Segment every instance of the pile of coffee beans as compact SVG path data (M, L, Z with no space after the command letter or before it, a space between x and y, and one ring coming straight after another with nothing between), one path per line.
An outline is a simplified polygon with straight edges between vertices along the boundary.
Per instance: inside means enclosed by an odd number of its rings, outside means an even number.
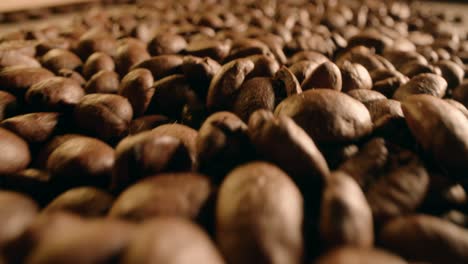
M374 0L358 1L332 0L244 1L186 0L182 1L144 1L123 7L107 7L72 16L64 23L18 30L0 36L0 253L3 263L134 263L327 264L468 263L468 78L468 36L454 27L460 19L421 11L419 3Z

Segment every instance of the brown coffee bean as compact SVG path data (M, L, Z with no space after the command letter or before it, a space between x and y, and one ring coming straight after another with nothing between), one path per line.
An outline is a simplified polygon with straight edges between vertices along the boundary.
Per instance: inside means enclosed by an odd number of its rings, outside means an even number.
M122 96L110 94L91 94L83 97L74 109L74 119L77 125L83 132L92 134L104 140L110 140L123 137L128 133L128 128L133 116L133 110L128 100Z
M233 98L238 92L247 75L254 69L255 65L251 60L245 59L238 59L230 62L222 66L222 67L213 78L208 91L207 100L207 108L212 111L217 111L231 108L233 102Z
M31 160L31 155L29 150L28 145L25 141L15 134L5 129L0 128L0 153L2 153L0 156L0 174L9 174L17 172L26 168Z
M386 69L386 67L373 53L368 50L354 49L359 48L363 46L358 46L338 58L336 62L337 65L341 66L346 60L352 63L355 63L360 64L363 66L370 72L381 69Z
M209 237L197 226L186 220L174 217L162 217L150 221L140 226L131 242L120 259L123 264L138 263L166 263L181 264L189 262L212 264L220 264L225 263L222 257Z
M206 119L199 130L196 141L196 147L199 170L208 175L218 184L228 172L236 166L248 160L252 157L252 148L247 133L247 125L237 116L229 112L217 112Z
M113 179L112 184L114 189L120 189L133 183L140 179L154 174L163 172L186 171L190 171L193 165L189 151L180 139L170 136L156 134L151 131L147 131L124 139L116 146L116 159L113 172Z
M373 90L363 89L353 89L355 90L350 90L347 94L357 100L364 104L375 100L383 100L387 98L384 95L379 92Z
M80 73L67 69L62 69L58 72L57 76L58 76L71 79L75 81L81 86L83 87L86 83L86 81Z
M2 187L9 190L19 192L25 194L29 196L42 205L46 203L55 195L54 191L50 182L50 175L45 171L37 169L30 168L16 172L16 173L0 175L0 180L2 183Z
M339 246L350 246L366 248L372 247L374 240L374 235L372 215L371 209L359 185L349 176L342 172L335 172L330 175L324 190L321 204L320 225L320 234L322 239L328 248L333 248Z
M0 58L0 68L3 68L15 66L19 66L35 68L40 68L41 64L35 58L19 53L15 53L11 52L6 54Z
M435 217L424 215L412 215L404 217L399 217L387 223L382 229L380 233L379 238L383 246L395 252L411 261L438 263L463 263L467 262L466 249L468 246L468 234L465 229L459 227L447 221Z
M389 38L382 34L380 34L374 31L370 31L360 33L360 34L353 36L348 42L348 48L356 47L361 45L366 47L375 49L375 50L378 54L382 54L382 52L393 45L393 41Z
M76 48L76 52L82 60L86 60L91 55L96 52L102 52L110 55L114 55L117 49L116 44L116 40L109 34L98 28L95 28L98 30L91 30L82 35L80 38Z
M339 91L341 91L342 87L342 76L339 68L332 62L324 62L317 67L311 74L307 79L305 79L301 86L303 90L307 90L317 88L327 88Z
M216 210L217 225L216 230L216 236L222 253L230 263L255 263L259 262L280 263L301 263L303 251L302 226L303 216L303 202L299 190L286 174L275 166L264 162L254 162L238 167L229 173L220 188ZM281 200L289 201L287 207Z
M206 98L209 86L211 81L217 72L220 70L221 66L218 62L208 57L201 58L192 56L185 56L182 66L182 71L199 97L202 98Z
M38 205L30 198L19 193L3 190L0 193L0 213L1 217L0 224L0 246L4 247L6 243L20 235L34 220L38 211Z
M37 245L30 253L25 262L33 264L48 263L89 263L110 262L120 257L133 235L134 226L127 223L106 219L100 219L98 220L86 221L70 224L68 230L63 232L54 232L48 236L44 236Z
M404 117L400 102L395 100L389 99L383 99L379 100L375 100L368 102L364 103L367 108L368 109L371 116L371 118L374 123L378 121L378 119L388 117L388 116L393 117Z
M275 90L275 105L279 104L282 100L289 96L302 93L302 89L298 80L294 74L285 66L281 66L281 68L277 71L273 77L273 81L274 81L273 85Z
M43 68L16 66L12 67L7 67L0 71L0 85L1 89L10 92L15 95L23 96L30 87L35 84L39 82L50 78L54 76L53 73Z
M401 75L401 76L387 78L383 80L374 83L373 87L372 89L383 94L385 96L389 98L393 97L396 91L402 86L408 83L409 79L405 76Z
M114 71L115 67L115 65L114 61L111 56L105 53L101 52L97 52L89 56L84 65L83 68L82 72L84 77L88 79L92 77L92 76L100 71L104 70L105 71Z
M214 60L218 62L223 61L225 57L230 53L231 46L228 42L207 38L202 38L200 39L191 40L186 47L185 50L187 54L200 57L209 57Z
M371 72L370 73L373 83L377 83L378 82L389 78L396 77L405 78L405 76L400 73L401 72L394 70L382 69L378 69Z
M315 263L318 264L404 264L408 262L398 256L382 250L380 249L371 249L352 247L342 247L330 251L325 254L318 259Z
M172 75L155 82L152 87L154 94L151 99L151 102L148 108L147 112L165 115L171 118L180 119L181 114L184 106L187 104L198 100L196 93L191 87L187 79L184 75L176 74L177 75Z
M383 56L388 60L394 65L396 69L401 69L403 65L407 64L411 62L417 62L421 64L428 64L428 63L427 59L420 54L415 51L410 52L388 49L390 50L385 50Z
M111 195L104 191L93 187L77 187L79 188L74 188L67 191L58 196L45 207L42 212L48 214L61 211L75 214L84 217L96 217L105 216L112 205L114 199Z
M402 74L403 74L408 77L411 78L420 74L426 73L430 73L438 75L441 75L441 71L439 67L431 66L433 65L424 64L420 62L416 61L412 61L408 63L403 65L400 70Z
M145 68L150 70L155 80L158 80L173 74L181 73L181 66L183 63L183 57L176 55L161 55L145 60L135 65L130 69Z
M56 136L42 146L38 153L34 159L34 163L33 164L35 168L38 168L42 170L46 170L47 166L47 160L52 152L58 147L62 144L68 140L74 138L79 137L82 135L74 134L66 134L64 135Z
M148 45L148 49L149 53L153 56L168 54L176 54L182 51L186 48L187 44L186 40L182 37L178 35L170 34L165 34L157 35L150 41Z
M119 89L118 94L128 99L133 108L134 116L137 117L143 115L146 111L149 105L154 93L153 81L154 81L153 77L150 71L146 69L135 69L127 74L122 80Z
M60 186L66 187L70 186L89 185L103 187L108 187L110 181L111 171L114 164L114 150L109 146L103 142L93 138L79 136L75 136L63 142L59 145L48 155L47 162L47 168L51 175L51 180Z
M343 91L346 92L356 89L372 89L372 80L370 75L366 68L359 64L353 63L344 62L340 68L341 73L343 81Z
M120 84L119 80L119 76L115 71L110 71L102 70L93 75L86 84L84 88L87 94L94 93L117 93Z
M468 127L468 121L464 115L454 107L441 99L428 95L416 95L407 98L402 104L402 108L408 125L413 135L422 146L425 152L431 155L440 166L447 170L448 175L452 177L463 176L465 168L467 163L468 139L467 131Z
M402 101L406 98L411 95L418 94L425 94L432 95L436 97L444 97L447 87L447 82L440 76L434 74L426 73L425 74L421 74L414 77L408 82L398 88L393 96L393 98L397 100Z
M6 119L0 122L0 126L11 131L17 135L21 137L29 143L34 143L43 142L47 140L53 136L60 128L59 122L60 114L55 112L42 112L38 113L32 113L23 115L19 115L11 118Z
M38 43L36 47L36 51L38 56L42 56L51 50L56 49L68 50L71 48L72 42L71 40L66 38L60 37L50 39L42 40Z
M244 58L252 55L271 54L267 45L260 41L255 39L249 38L243 38L234 40L231 46L229 54L225 59L224 57L224 63L226 63L238 59Z
M370 132L372 126L369 112L362 103L345 94L329 89L314 89L301 94L292 96L284 100L275 110L276 115L284 114L292 118L299 126L303 128L314 141L323 142L340 142L354 140L361 138Z
M0 121L1 121L16 114L18 110L18 107L16 97L9 93L4 91L0 91Z
M32 250L36 248L45 238L64 232L66 233L70 231L73 227L81 224L82 220L74 215L69 214L63 213L40 214L31 221L20 235L9 241L5 246L5 259L10 263L24 263L25 259L28 257Z
M447 81L448 85L447 89L452 89L458 86L462 83L465 73L464 69L459 65L452 61L448 60L441 60L434 64L438 67L439 67L442 73L443 78Z
M279 64L277 63L275 59L270 56L264 55L251 55L253 56L248 56L244 58L247 59L251 60L254 64L254 69L250 72L246 78L248 79L256 77L273 77L276 72L277 72L279 68Z
M329 170L326 161L311 138L294 121L288 117L283 115L276 117L270 112L263 110L258 110L250 117L249 124L249 136L258 153L263 157L276 164L282 169L286 171L296 182L305 184L297 184L301 187L305 187L312 182L321 184L328 178Z
M314 62L318 65L319 65L330 60L324 55L320 53L313 51L302 51L294 54L289 60L289 64L292 65L298 62L303 61L310 61Z
M295 63L290 66L289 69L295 76L297 79L299 83L301 83L310 76L315 69L320 65L313 61L308 60L304 60Z
M129 133L130 135L134 135L140 133L144 131L151 130L156 127L162 125L166 124L171 123L171 121L168 117L161 115L146 115L139 118L137 118L131 121L129 129Z
M74 80L62 77L52 77L36 83L28 90L25 96L26 101L32 108L43 111L60 111L69 110L79 102L84 96L84 91L78 83Z
M202 209L213 191L209 179L203 175L192 173L168 173L164 174L160 174L147 178L128 188L119 196L109 213L109 216L139 222L148 220L152 218L174 216L195 220L200 214Z
M257 110L262 109L273 111L275 106L275 93L273 85L274 85L272 78L259 77L255 77L257 78L250 79L244 82L239 89L237 96L233 104L232 111L244 121L248 121L251 114Z
M145 61L150 59L151 57L147 51L145 46L141 46L135 43L128 43L119 46L117 50L117 54L115 59L117 72L122 76L128 73L132 67Z
M45 54L41 59L42 65L46 68L50 70L55 73L58 73L62 69L76 70L80 68L83 64L81 60L78 56L71 52L67 50L59 49L52 49Z
M36 54L36 50L35 45L37 44L33 41L19 40L14 40L12 41L3 41L0 45L0 56L4 56L9 53L17 53L31 57L34 57Z

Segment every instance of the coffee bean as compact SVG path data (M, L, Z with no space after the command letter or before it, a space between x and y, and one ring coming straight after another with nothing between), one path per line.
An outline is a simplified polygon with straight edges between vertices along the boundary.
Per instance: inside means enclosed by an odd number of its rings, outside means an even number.
M115 67L115 64L112 58L112 57L105 53L101 52L96 52L91 55L86 61L83 67L83 76L87 78L88 79L92 77L92 76L100 71L104 70L105 71L114 71Z
M401 103L398 101L390 99L382 99L380 100L375 100L368 102L364 103L365 105L368 109L372 120L375 124L380 118L384 118L389 116L392 117L403 117L403 112L401 107Z
M75 71L67 69L62 69L58 72L57 76L58 76L74 80L75 81L81 86L83 87L85 85L86 81L81 74Z
M370 75L366 68L359 64L353 63L344 62L340 68L341 74L343 80L342 83L343 83L342 90L345 92L356 89L372 89L372 80Z
M200 57L209 57L214 60L218 62L223 61L225 57L229 54L231 47L229 43L213 39L205 38L194 40L190 41L186 47L185 50L187 54Z
M139 227L135 234L134 238L125 250L121 258L122 263L126 264L133 263L158 263L165 262L179 264L189 262L213 264L223 264L224 260L207 234L197 226L183 219L172 217L162 217L150 221ZM160 246L164 244L164 247Z
M52 72L57 73L62 69L76 70L80 68L83 64L81 60L78 56L71 52L67 50L57 49L52 49L45 54L41 59L42 65L46 68L52 71Z
M150 55L147 51L145 47L135 43L128 43L120 46L117 50L117 54L115 60L117 72L122 76L128 73L132 68L132 67L145 61L150 59ZM148 66L151 67L153 66Z
M432 95L438 97L444 97L447 87L447 82L441 77L435 74L425 73L426 74L421 74L414 77L407 83L399 87L395 92L393 98L397 100L402 101L409 96L415 94L425 94Z
M0 68L12 67L13 66L19 66L35 68L39 68L42 66L41 65L38 60L32 57L19 53L9 52L11 53L7 53L2 57L0 59Z
M359 139L369 133L371 129L371 120L369 112L362 103L342 93L328 89L314 89L301 94L292 96L284 100L275 110L276 115L284 114L292 118L299 126L303 128L314 141L323 142L341 142Z
M327 88L339 91L341 91L342 87L342 78L340 70L334 63L330 62L325 62L320 64L302 84L303 90L306 90L316 88Z
M116 42L114 38L109 34L98 28L95 30L91 30L87 32L81 36L76 48L76 52L82 60L86 60L91 55L96 52L102 52L110 55L114 55L116 51Z
M108 216L139 222L158 217L178 217L195 220L199 215L208 199L213 191L209 180L206 176L193 173L167 173L165 174L160 174L147 178L128 188L119 196L110 211Z
M69 110L78 103L84 97L84 91L76 81L62 77L52 77L36 83L28 90L25 96L26 102L34 109L45 111L62 111Z
M17 172L26 168L31 160L31 155L29 150L28 145L25 141L15 134L5 129L0 128L0 153L3 153L0 156L0 174L9 174Z
M153 56L168 54L176 54L180 52L186 48L187 44L186 40L182 37L178 35L170 34L162 34L156 36L150 41L148 45L148 49L149 53Z
M393 97L396 91L402 86L407 84L409 80L406 76L400 75L402 76L391 77L374 83L373 87L372 89L380 93L389 98Z
M93 75L86 84L84 88L87 94L94 93L117 93L120 84L119 81L119 77L117 73L113 71L102 70Z
M179 73L181 70L181 66L183 62L183 57L176 55L160 55L143 61L133 66L131 69L144 68L150 70L155 80L158 80L173 74Z
M448 84L448 89L452 89L458 86L462 83L465 73L462 67L456 64L455 62L447 60L441 60L443 61L438 61L435 65L439 67L441 69L442 75L447 82Z
M340 172L336 172L331 174L323 192L320 219L320 235L328 248L333 248L339 246L350 246L366 248L372 247L374 240L374 235L372 215L371 209L360 187L351 177L344 173Z
M165 124L171 123L171 121L168 117L161 115L146 115L139 118L137 118L131 121L129 129L129 134L132 135L137 134L144 131L151 130L156 127Z
M30 87L35 84L39 82L50 78L54 76L53 73L43 68L30 67L18 66L8 67L0 71L0 83L1 89L10 92L15 95L23 96Z
M464 229L444 220L430 216L422 215L410 215L412 216L400 217L395 219L387 223L380 232L379 239L384 246L404 257L411 261L438 263L443 263L447 262L454 263L463 263L467 261L464 249L467 245L468 241L468 235Z
M250 79L244 82L239 89L238 94L233 104L232 111L244 121L248 121L251 114L257 110L262 109L273 111L275 106L275 93L273 85L274 85L272 78L259 77L255 77L257 78Z
M128 128L133 115L133 111L131 106L127 99L121 96L110 94L91 94L83 97L74 109L74 119L77 125L82 131L96 136L104 140L110 140L124 137L128 132Z
M218 195L216 216L217 222L216 235L221 251L229 262L238 263L250 263L266 261L273 263L301 263L303 251L302 227L303 201L298 189L285 173L272 164L261 162L254 162L238 167L230 172L222 184ZM278 202L284 199L289 200L288 206ZM274 225L270 223L270 219L274 221Z
M60 143L48 156L47 161L47 168L51 175L51 179L54 183L62 188L72 187L82 185L90 185L100 187L108 187L110 182L111 171L114 164L114 150L109 146L103 142L93 138L77 136Z
M150 71L146 69L135 69L127 74L121 81L118 93L122 96L127 98L132 106L135 117L143 115L146 111L149 105L154 93L153 82L153 77Z
M187 126L173 123L175 124L167 124L161 125L153 129L152 131L155 135L164 136L171 136L176 138L180 140L185 146L189 151L193 166L195 168L197 163L196 154L196 140L198 132L195 130Z
M48 112L41 112L39 113L32 113L23 115L19 115L11 118L6 119L0 122L0 126L11 131L17 135L21 137L29 143L43 142L47 140L60 130L60 120L59 122L60 114L55 112L46 113Z
M421 63L417 61L413 61L403 65L401 69L400 69L403 74L408 77L411 78L420 74L427 73L437 74L438 75L442 75L441 71L439 67L435 67L431 65Z
M221 67L219 63L212 59L208 57L201 58L192 56L186 56L183 61L182 68L184 75L189 81L191 85L199 97L204 99L207 95L209 86L211 81L215 75Z

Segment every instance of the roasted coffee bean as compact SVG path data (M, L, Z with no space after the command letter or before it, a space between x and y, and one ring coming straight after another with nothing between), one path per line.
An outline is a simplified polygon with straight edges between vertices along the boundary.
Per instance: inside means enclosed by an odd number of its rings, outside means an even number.
M408 83L409 79L402 75L400 76L387 78L383 80L374 83L373 87L372 89L381 93L385 96L389 98L393 97L396 91L402 86Z
M28 145L25 141L15 134L3 128L0 128L0 153L2 153L0 156L0 174L9 174L17 172L26 168L29 164L31 160L31 155L29 150Z
M342 87L343 92L347 92L351 90L358 89L372 89L372 80L370 75L366 68L359 64L354 63L344 62L340 68L342 79L343 86Z
M120 189L142 178L163 172L184 171L190 171L193 165L189 151L180 139L171 136L157 135L151 131L147 131L126 138L120 142L116 148L116 159L113 172L113 179L112 184L114 189Z
M371 116L372 121L375 123L379 120L377 119L383 118L388 116L393 117L404 117L403 112L401 107L401 103L398 101L390 99L383 99L379 100L373 100L369 102L364 103L367 108L368 109Z
M255 77L257 78L250 79L244 82L239 89L237 96L234 101L232 109L233 113L240 117L243 121L247 122L252 113L259 109L263 109L273 111L275 106L275 97L274 84L272 78L259 77Z
M236 166L249 160L252 156L252 148L247 133L247 125L237 116L229 112L217 112L206 119L199 130L196 141L196 147L199 170L204 173L212 177L215 182L219 183L229 171Z
M173 217L162 217L148 222L139 227L130 243L124 252L121 258L121 262L125 264L136 263L166 263L181 264L189 262L213 264L221 264L225 263L221 255L214 244L207 235L196 225L186 220Z
M4 251L4 259L10 263L24 263L26 259L33 249L34 249L47 237L64 232L68 232L76 226L81 224L82 220L74 215L69 214L63 213L40 214L30 222L21 234L10 240L6 243Z
M0 58L0 68L4 68L8 67L17 66L29 67L34 68L34 67L38 68L42 67L38 60L32 57L18 53L14 53L12 52L6 54Z
M229 55L224 59L224 63L229 62L233 60L244 58L252 55L267 54L271 53L267 45L260 41L255 39L249 38L243 38L234 40L230 48Z
M301 61L312 61L319 65L325 62L329 61L329 59L324 55L320 53L313 51L303 51L295 53L293 56L291 56L289 60L289 64L293 65L294 64Z
M276 105L284 99L292 95L302 93L302 89L298 80L294 74L285 66L281 66L281 67L276 73L273 78L274 83L275 95L275 103Z
M372 124L369 112L362 103L345 94L329 89L314 89L301 94L292 96L284 100L275 110L276 115L284 114L292 118L299 126L303 128L312 139L321 143L350 141L358 139L368 134L371 130Z
M386 98L384 95L377 91L365 89L353 89L355 90L350 90L347 94L357 100L364 104L376 100L385 100Z
M171 123L171 121L168 117L161 115L146 115L139 118L137 118L131 121L129 129L129 134L132 135L140 133L144 131L151 130L156 127L162 125L166 124Z
M45 54L41 59L42 65L46 68L50 70L55 73L58 73L62 69L77 70L81 67L83 63L79 57L73 53L67 50L57 49L52 49Z
M209 85L216 73L220 70L221 66L218 62L208 57L201 58L192 56L186 56L183 61L182 68L185 77L190 81L191 85L199 97L205 99L207 95Z
M117 50L117 54L115 58L116 68L117 72L122 76L129 72L132 67L146 60L150 59L150 55L147 51L145 47L134 43L128 43L119 46Z
M1 121L16 114L18 110L18 106L17 102L16 97L9 93L4 91L0 91L0 121Z
M273 77L276 72L277 72L279 68L279 64L277 63L275 59L270 56L264 55L252 55L244 58L250 60L254 63L254 69L250 72L249 73L246 78L248 79L256 77Z
M109 146L103 142L93 138L80 136L76 136L66 140L60 144L48 155L47 162L47 169L51 174L51 180L61 188L83 185L89 185L101 187L108 187L110 182L111 172L114 162L114 150Z
M233 98L238 92L247 75L254 69L255 65L251 60L245 59L238 59L240 60L235 60L223 65L213 78L208 91L207 100L207 106L209 110L214 111L230 109L233 103Z
M10 92L15 95L23 96L30 87L35 84L39 82L50 78L54 76L52 72L49 71L44 68L31 67L17 66L12 67L7 67L0 71L0 85L1 89Z
M100 71L104 70L105 71L114 71L115 67L115 65L114 61L111 56L105 53L101 52L96 52L91 55L86 61L83 67L83 68L82 72L84 77L88 79L92 76Z
M2 190L0 193L0 213L1 217L0 224L1 222L0 235L0 246L4 247L6 243L20 235L34 220L38 211L38 206L32 199L27 196L14 192Z
M302 223L303 219L303 202L299 191L295 185L285 173L275 166L264 162L254 162L238 167L229 173L220 188L218 196L216 211L217 226L216 235L221 251L226 258L228 262L241 263L269 262L274 263L300 263L303 255ZM288 200L288 205L278 202L283 199ZM269 222L274 221L274 225Z
M374 235L372 215L371 209L359 185L349 176L342 172L336 172L331 174L324 189L321 206L320 223L320 234L322 239L328 248L332 248L340 246L350 246L366 248L372 247L374 240Z
M350 48L361 45L366 47L375 49L378 54L380 54L389 47L391 47L393 43L392 39L389 38L382 34L373 31L369 31L367 32L363 32L359 34L352 37L348 42L348 48Z
M424 215L412 215L410 216L400 217L393 220L384 225L379 235L379 239L383 246L404 257L411 261L437 263L465 263L467 259L465 248L468 246L468 234L466 230L455 225L449 222L435 217Z
M185 48L186 53L190 55L201 57L209 57L214 60L218 62L223 61L225 57L229 54L231 46L229 43L222 41L213 39L205 38L201 38L203 39L191 40Z
M307 79L306 78L302 84L303 90L306 90L316 88L327 88L339 91L341 91L342 87L342 76L339 68L332 62L327 61L319 65L311 74Z
M62 69L58 72L57 76L58 76L74 80L75 81L81 86L83 87L85 85L86 81L81 74L75 71L67 69Z
M139 222L151 219L157 217L178 217L195 220L199 217L213 190L209 180L206 176L193 173L167 173L165 174L158 174L143 180L125 190L117 199L109 213L109 216Z
M418 94L425 94L432 95L436 97L443 97L447 89L447 82L440 76L433 74L424 73L426 74L421 74L414 77L408 82L398 88L393 96L393 98L397 100L402 101L406 98L411 95Z
M85 132L96 136L104 140L110 140L123 137L128 133L128 128L133 116L133 111L131 106L127 99L121 96L110 94L91 94L83 97L74 109L74 119L78 128Z
M402 104L402 108L409 128L419 144L421 144L425 152L432 156L439 165L446 169L449 176L454 177L464 177L464 170L467 163L468 139L467 131L468 127L468 121L464 115L454 107L441 99L428 95L416 95L407 98Z
M84 95L84 91L78 83L74 80L62 77L52 77L36 83L28 90L25 96L26 102L34 109L41 111L60 111L69 110L74 106L80 102Z
M392 50L388 49L390 50L385 50L383 56L388 60L394 65L396 69L401 69L403 65L407 64L411 62L418 62L422 64L428 64L427 59L420 54L415 51L411 52L408 52L396 50Z
M198 132L195 130L187 126L173 123L175 124L167 124L159 126L153 129L152 132L157 135L162 136L171 136L176 138L180 140L185 146L189 151L192 162L195 168L197 163L196 152L196 140Z
M106 219L98 219L100 220L83 221L79 223L70 224L68 231L62 232L54 232L48 236L41 237L40 241L34 249L32 249L25 262L37 264L42 263L89 263L110 262L120 256L129 242L133 235L134 226L124 222Z
M86 84L84 88L87 94L94 93L117 93L119 86L119 78L118 74L113 71L102 70L92 76Z
M96 217L105 216L112 205L114 199L111 195L104 191L93 187L77 187L79 188L74 188L67 191L58 196L45 207L42 212L48 214L61 211L75 214L84 217Z
M426 73L430 73L440 75L442 75L440 68L438 67L426 64L417 61L413 61L403 65L401 69L400 68L401 73L410 78L411 78L420 74Z
M95 30L91 30L87 32L81 36L76 48L76 52L82 60L86 60L91 55L96 52L102 52L110 55L114 55L117 49L116 44L116 40L109 34L98 28Z
M143 61L133 66L131 69L144 68L150 70L155 80L158 80L173 74L181 73L181 66L183 63L183 57L176 55L161 55L159 56L153 57Z
M187 44L186 40L182 36L171 34L163 34L155 36L148 44L148 49L149 53L153 56L168 54L176 54L182 51L186 48Z
M382 250L380 249L373 249L353 247L343 247L335 249L328 252L324 255L319 258L315 263L318 264L404 264L408 262L398 256Z
M446 60L441 60L443 61L438 61L435 65L440 68L443 78L447 81L448 85L448 89L452 89L458 86L462 83L465 73L464 69L459 65L452 61Z
M41 112L39 113L32 113L23 115L19 115L11 118L6 119L0 122L0 126L13 132L17 135L21 137L29 143L34 143L43 142L49 139L56 133L60 130L60 114L55 112Z
M309 77L320 64L317 63L313 61L305 60L307 61L300 61L293 64L289 67L289 70L294 74L297 79L299 83L301 83Z
M122 80L119 87L118 94L124 97L126 97L132 106L135 118L142 115L146 112L154 93L153 81L154 81L153 77L150 71L146 69L135 69L127 74Z
M316 183L320 185L328 178L329 170L326 161L311 138L289 117L282 115L276 117L270 112L263 110L259 110L250 117L249 124L249 136L258 153L284 170L299 183L307 184Z

